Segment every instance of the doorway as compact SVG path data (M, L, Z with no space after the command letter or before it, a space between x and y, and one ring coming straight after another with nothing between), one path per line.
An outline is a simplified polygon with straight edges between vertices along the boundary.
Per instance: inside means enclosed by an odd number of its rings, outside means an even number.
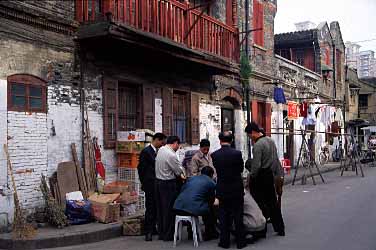
M227 131L231 131L233 135L232 147L235 148L235 130L234 113L234 109L228 108L222 108L221 111L221 132Z

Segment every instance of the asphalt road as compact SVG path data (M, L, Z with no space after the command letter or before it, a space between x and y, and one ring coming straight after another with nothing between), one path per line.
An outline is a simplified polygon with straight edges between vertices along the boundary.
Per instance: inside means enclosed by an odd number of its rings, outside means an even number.
M332 250L376 250L376 168L365 168L366 178L356 177L354 172L345 172L345 177L340 177L338 171L325 174L326 183L322 184L316 176L318 185L313 186L311 180L308 180L307 185L286 186L283 200L283 213L286 225L286 237L281 237L274 235L270 224L267 238L259 241L255 245L250 245L245 249L309 250L327 249ZM124 237L91 244L59 248L59 250L72 249L78 250L82 249L97 250L101 249L112 250L152 250L172 248L172 243L166 243L155 240L151 242L144 242L142 237ZM219 249L216 241L200 243L199 249ZM194 248L191 241L185 240L176 248L182 250Z

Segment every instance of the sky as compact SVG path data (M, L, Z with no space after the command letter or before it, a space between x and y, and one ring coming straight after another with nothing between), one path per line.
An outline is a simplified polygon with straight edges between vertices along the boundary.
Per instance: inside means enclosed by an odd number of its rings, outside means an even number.
M344 42L349 41L355 42L374 39L374 41L366 42L359 42L358 44L362 46L360 49L361 51L370 49L376 51L376 0L277 0L278 8L275 20L275 34L279 33L295 31L295 27L294 23L305 21L310 21L318 25L320 22L327 21L330 25L330 22L335 21L339 22Z

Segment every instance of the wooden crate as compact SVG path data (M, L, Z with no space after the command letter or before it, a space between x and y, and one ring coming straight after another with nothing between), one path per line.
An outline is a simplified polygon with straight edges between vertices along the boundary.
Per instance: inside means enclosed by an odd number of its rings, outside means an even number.
M126 236L139 236L144 234L144 217L142 216L137 216L133 217L125 218L123 221L123 235Z
M119 153L140 153L145 147L145 142L124 141L117 141L116 144L116 152Z
M139 161L139 154L137 153L119 153L121 154L117 154L118 166L118 167L125 168L137 168Z

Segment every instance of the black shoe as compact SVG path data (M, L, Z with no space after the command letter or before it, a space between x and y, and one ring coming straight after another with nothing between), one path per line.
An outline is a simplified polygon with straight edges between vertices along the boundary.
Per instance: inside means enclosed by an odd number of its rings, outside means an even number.
M218 242L218 247L226 249L229 249L230 248L229 244L223 244L220 242L219 244Z
M145 241L152 241L152 234L151 233L147 233L145 236Z
M237 249L242 249L246 247L247 245L247 243L243 242L245 243L237 244Z
M276 234L279 236L285 236L285 231L280 231Z

